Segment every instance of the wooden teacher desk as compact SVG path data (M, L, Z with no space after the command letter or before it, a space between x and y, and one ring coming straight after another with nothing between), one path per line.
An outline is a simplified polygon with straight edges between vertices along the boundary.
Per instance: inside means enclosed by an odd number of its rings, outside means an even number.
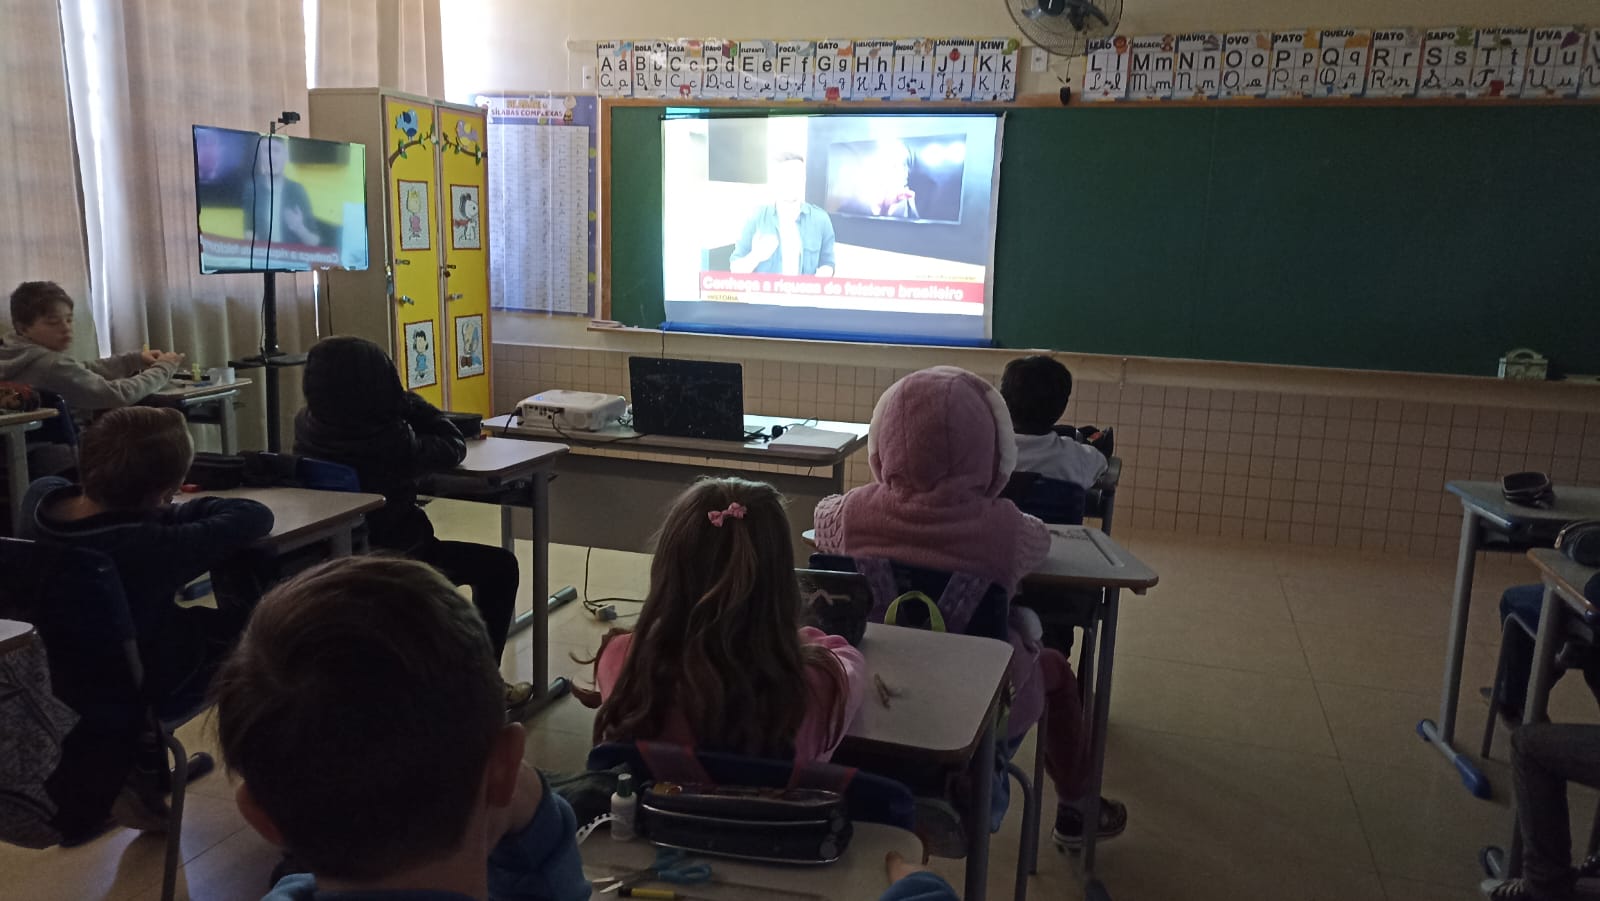
M523 423L513 415L485 420L484 427L493 436L555 441L569 445L576 451L555 462L556 480L551 492L551 538L563 544L647 552L667 505L698 476L737 476L772 484L786 496L797 554L804 555L797 536L810 525L816 501L844 490L846 460L867 444L868 424L749 415L745 417L746 432L802 423L823 430L848 433L854 437L838 449L772 445L767 440L727 441L641 434L620 426L590 433ZM604 452L628 452L626 457Z

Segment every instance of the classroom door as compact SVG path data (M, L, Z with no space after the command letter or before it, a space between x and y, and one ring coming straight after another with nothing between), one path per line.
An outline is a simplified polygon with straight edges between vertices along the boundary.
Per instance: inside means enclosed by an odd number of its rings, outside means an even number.
M477 413L486 417L494 415L489 367L490 333L488 262L487 162L483 152L486 124L483 111L440 107L440 186L445 296L440 347L452 350L448 357L441 352L440 361L447 383L450 410Z
M405 386L438 406L444 406L444 381L439 375L439 364L445 357L439 350L448 346L440 321L440 244L438 235L435 109L431 104L387 96L384 106L387 139L384 154L387 164L394 294L390 301L396 304L395 360Z

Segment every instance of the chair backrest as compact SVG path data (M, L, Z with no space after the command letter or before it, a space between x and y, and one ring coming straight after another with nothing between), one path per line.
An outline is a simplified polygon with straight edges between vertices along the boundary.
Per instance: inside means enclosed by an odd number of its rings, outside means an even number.
M999 497L1012 501L1023 513L1032 515L1049 524L1076 525L1082 524L1086 511L1088 493L1081 485L1063 480L1046 477L1038 473L1018 471L1012 474Z
M975 595L969 591L956 592L960 597L945 597L954 577L951 573L886 560L817 553L810 556L811 569L861 573L869 581L874 598L873 621L884 622L884 612L895 599L909 592L921 592L936 601L949 631L1008 641L1009 597L1004 587L996 584L975 583L980 591ZM904 608L896 624L911 627L930 628L926 615L917 607Z
M836 790L843 794L853 820L888 825L910 831L914 823L914 802L910 789L893 779L833 764L813 763L798 765L793 761L769 759L655 743L608 742L595 746L587 757L588 770L604 770L624 765L641 780L660 779L683 782L698 782L708 778L713 784L766 787L798 786Z
M56 410L58 415L54 418L42 421L38 428L27 433L27 443L47 443L77 446L79 442L78 429L70 407L60 395L54 392L35 389L41 408Z
M59 808L55 821L68 840L92 834L101 827L137 755L139 735L151 721L150 705L141 690L142 677L132 617L115 566L103 555L88 549L0 538L0 617L32 622L45 648L53 694L81 717L62 745L62 760L45 787Z
M352 466L308 457L299 457L296 469L296 477L303 487L310 489L353 493L362 491L357 471Z

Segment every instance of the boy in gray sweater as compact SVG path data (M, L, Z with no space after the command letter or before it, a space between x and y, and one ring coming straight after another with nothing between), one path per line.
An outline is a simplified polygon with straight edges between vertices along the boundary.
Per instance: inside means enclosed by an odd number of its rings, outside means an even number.
M184 359L180 354L158 351L131 352L89 362L82 362L70 356L74 301L57 283L33 281L21 283L10 295L10 311L15 333L0 340L0 381L20 382L60 395L75 412L84 413L130 405L162 389Z

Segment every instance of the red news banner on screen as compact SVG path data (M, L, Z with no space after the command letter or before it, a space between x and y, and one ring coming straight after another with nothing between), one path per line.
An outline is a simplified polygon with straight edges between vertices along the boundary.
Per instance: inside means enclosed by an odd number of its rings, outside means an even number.
M864 302L882 301L882 308L904 308L912 311L922 304L936 304L948 311L948 304L970 304L972 315L982 315L985 285L980 282L883 278L860 278L707 271L700 274L700 300L754 303L774 303L803 302L809 305L828 306L830 299L852 307L862 307Z

